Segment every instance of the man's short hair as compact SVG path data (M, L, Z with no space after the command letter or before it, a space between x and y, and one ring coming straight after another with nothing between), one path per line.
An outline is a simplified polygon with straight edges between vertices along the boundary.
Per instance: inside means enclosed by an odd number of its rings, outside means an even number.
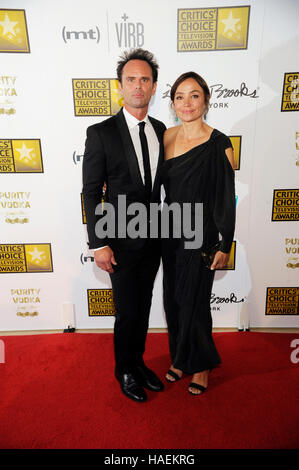
M133 49L129 51L125 51L120 57L120 59L117 64L117 77L120 83L122 82L122 73L123 69L127 62L131 60L142 60L148 63L152 69L153 83L157 82L158 76L158 70L159 66L153 54L146 50L140 48L136 49Z

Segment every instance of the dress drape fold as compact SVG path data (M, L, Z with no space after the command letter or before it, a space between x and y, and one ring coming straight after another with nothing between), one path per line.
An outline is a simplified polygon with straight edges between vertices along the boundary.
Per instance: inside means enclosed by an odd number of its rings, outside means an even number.
M204 266L201 257L201 250L210 247L216 243L221 235L221 251L228 253L232 245L235 223L235 202L234 173L230 163L225 153L225 149L232 146L229 138L215 128L208 141L179 156L165 161L162 178L166 196L165 201L169 205L175 202L180 203L203 204L203 214L202 227L194 227L198 230L203 229L203 243L201 248L185 248L186 235L182 234L181 238L174 238L171 233L169 239L162 239L163 281L163 297L169 336L169 348L174 367L190 374L214 368L221 360L214 343L212 336L212 320L210 306L210 301L214 277L214 272ZM172 220L172 227L176 220Z

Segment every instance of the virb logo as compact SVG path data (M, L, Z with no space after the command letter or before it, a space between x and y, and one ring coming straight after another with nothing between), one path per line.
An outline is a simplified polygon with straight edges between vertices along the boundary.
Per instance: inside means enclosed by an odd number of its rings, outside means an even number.
M123 22L119 23L115 23L115 27L116 31L118 45L121 49L121 47L142 47L144 44L144 27L143 23L137 22L138 23L127 22L129 17L124 13L123 17L122 15Z

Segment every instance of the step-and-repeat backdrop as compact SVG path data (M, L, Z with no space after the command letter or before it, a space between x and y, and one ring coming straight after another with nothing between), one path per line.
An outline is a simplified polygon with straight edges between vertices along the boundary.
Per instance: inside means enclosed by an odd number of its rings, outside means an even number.
M96 267L92 252L88 250L82 190L82 162L87 127L117 113L122 104L116 80L116 63L122 51L140 46L154 53L160 65L157 92L150 105L150 114L163 121L167 127L177 124L170 106L170 86L181 73L192 70L203 76L210 86L211 99L207 122L231 137L235 152L237 225L228 268L216 273L211 302L214 327L246 327L249 319L251 327L298 327L299 269L299 114L298 29L299 3L295 0L211 0L132 0L108 2L96 0L0 0L0 273L1 291L0 330L43 330L73 327L78 329L111 328L114 322L114 309L109 276ZM155 284L150 327L165 327L162 300L162 267Z

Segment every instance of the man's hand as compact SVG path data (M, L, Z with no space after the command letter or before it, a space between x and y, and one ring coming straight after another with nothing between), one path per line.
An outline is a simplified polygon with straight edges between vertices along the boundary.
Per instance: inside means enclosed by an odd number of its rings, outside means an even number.
M114 253L113 252L109 246L106 247L100 250L95 251L94 254L94 258L96 263L99 268L110 273L114 272L112 265L116 265L117 264L114 257Z
M227 264L229 259L229 253L224 253L220 251L217 251L215 255L214 260L212 264L210 269L212 270L219 269L226 267Z

